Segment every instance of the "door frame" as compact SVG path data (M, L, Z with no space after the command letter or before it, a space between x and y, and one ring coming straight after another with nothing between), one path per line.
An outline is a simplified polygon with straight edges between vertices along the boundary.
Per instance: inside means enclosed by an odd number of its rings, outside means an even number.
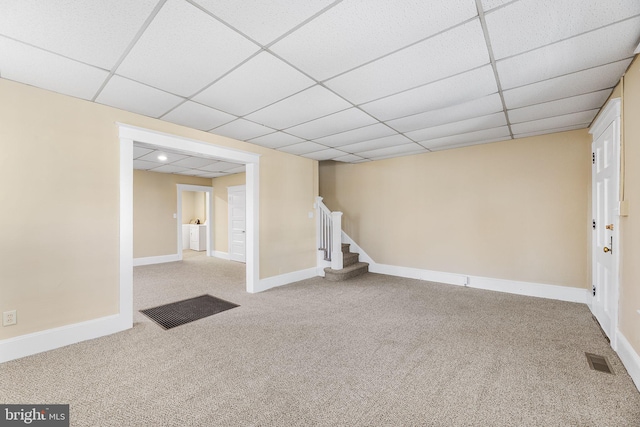
M232 206L229 202L230 197L228 193L238 191L241 189L245 191L245 222L246 220L246 184L241 185L231 186L227 187L228 214L228 253L230 258L231 256L232 229L232 223L231 219L232 213ZM245 242L245 263L246 261L246 240ZM246 222L245 227L246 229Z
M620 156L621 150L621 128L620 124L621 104L620 98L613 98L607 103L591 126L589 132L592 136L592 152L595 157L595 142L609 126L614 125L613 162L614 166L614 193L616 197L610 201L606 209L613 211L612 220L613 225L612 270L613 285L611 291L611 298L613 298L611 318L611 331L604 331L609 336L611 347L617 351L617 339L619 304L620 274L620 252L621 248L619 228L620 220L620 186L621 160ZM596 262L596 255L597 243L595 237L595 228L592 233L591 244L591 280L592 290L594 289L597 281ZM592 165L592 199L591 206L593 218L598 207L595 192L596 170ZM592 291L591 296L588 300L589 307L595 317L599 320ZM601 223L596 226L603 226Z
M213 213L213 187L187 184L177 184L177 251L179 260L183 259L182 246L182 191L191 191L204 192L206 196L205 209L206 207L206 256L211 257L213 249L212 244L213 243L212 234L213 227L211 225L213 221L212 215Z

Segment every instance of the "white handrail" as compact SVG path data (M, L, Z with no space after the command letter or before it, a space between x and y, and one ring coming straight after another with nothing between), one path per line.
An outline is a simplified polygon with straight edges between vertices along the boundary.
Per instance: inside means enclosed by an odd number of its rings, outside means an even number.
M342 212L331 212L322 201L322 197L316 197L317 221L317 238L318 250L324 250L324 259L331 262L331 268L335 270L339 270L343 268L343 260L341 244L341 222Z

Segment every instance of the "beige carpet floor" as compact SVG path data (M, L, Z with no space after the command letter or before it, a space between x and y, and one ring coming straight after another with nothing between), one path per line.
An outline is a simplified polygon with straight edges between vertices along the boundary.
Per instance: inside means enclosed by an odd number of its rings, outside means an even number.
M134 329L0 365L0 403L69 403L73 426L640 426L640 395L614 352L609 347L585 305L533 298L372 274L335 284L317 278L255 294L244 293L244 265L185 252L184 262L134 268ZM167 331L136 311L207 293L241 306ZM606 356L616 373L612 375L590 370L584 352Z

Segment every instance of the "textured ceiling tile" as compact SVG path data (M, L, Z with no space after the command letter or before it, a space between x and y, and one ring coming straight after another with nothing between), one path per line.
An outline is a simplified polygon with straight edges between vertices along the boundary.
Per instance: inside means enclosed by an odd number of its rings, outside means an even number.
M153 151L153 149L141 147L134 145L133 148L133 159L136 159L145 155L148 154Z
M160 165L167 164L186 158L188 156L180 154L173 153L162 150L154 150L154 151L143 156L137 159L138 160L153 162L159 163ZM162 155L165 156L167 160L160 160L158 157Z
M415 155L422 154L429 152L427 149L419 148L415 150L410 150L405 152L395 153L383 155L378 155L369 157L369 159L375 161L388 159L406 156L411 156ZM357 161L353 163L358 163Z
M278 131L270 134L255 138L252 139L248 142L255 144L265 147L273 149L293 144L304 141L303 139Z
M117 73L161 89L184 96L190 96L218 78L257 51L257 46L189 3L179 0L169 0L163 7L117 70Z
M239 164L230 162L222 161L217 161L217 162L198 168L204 171L213 172L225 172L229 170L234 169L240 166Z
M351 108L334 114L296 126L286 129L288 133L307 139L314 139L334 134L375 123L377 121L369 115L356 108Z
M475 4L473 0L430 2L419 0L403 0L392 2L373 2L369 0L349 0L340 3L304 26L273 45L271 49L317 79L323 80L444 30L477 15Z
M178 166L192 168L199 168L216 162L216 160L208 158L194 157L188 157L174 162L171 164Z
M486 15L486 21L489 35L496 60L507 57L585 32L596 29L600 27L640 13L640 0L616 0L612 1L592 0L520 0Z
M332 149L327 149L311 153L305 154L302 156L312 159L320 161L328 160L332 159L336 157L343 157L346 153L336 149L330 148Z
M183 101L182 98L118 76L113 76L97 98L96 102L129 111L153 117L157 117L163 114Z
M238 30L262 44L268 44L274 40L331 4L335 0L317 0L309 1L287 0L251 1L225 0L196 0L197 3Z
M161 165L160 163L147 161L143 160L134 159L133 162L133 169L140 170L148 170L153 168L158 167Z
M165 165L158 167L151 170L152 172L165 173L176 173L188 171L188 169L186 168L173 165Z
M424 148L415 143L411 142L411 143L370 150L354 153L359 156L365 158L376 158L396 155L399 154L420 151Z
M544 81L504 91L503 94L507 108L512 109L560 99L614 87L632 60L624 60L618 62L586 70Z
M359 104L390 95L478 67L489 63L489 57L482 29L478 18L468 23L435 36L429 39L330 80L325 84L354 103Z
M324 145L332 147L337 147L349 144L396 134L394 130L383 124L378 123L349 131L317 139L316 141Z
M446 79L442 80L408 91L362 105L361 108L381 120L388 120L428 111L449 107L491 94L497 93L497 86L491 66L486 66Z
M484 11L488 11L511 2L515 0L482 0L482 7Z
M74 59L106 69L112 68L139 31L157 3L157 0L141 0L137 1L123 0L84 0L80 1L70 0L45 1L37 0L3 0L0 5L0 33L10 37Z
M640 37L640 16L617 24L526 53L497 62L497 68L503 90L543 80L632 57L636 42Z
M593 110L590 110L553 117L512 125L512 130L514 134L522 134L550 129L554 129L564 127L582 124L588 125L595 117L599 110L598 108Z
M0 37L0 70L2 78L13 80L60 93L85 99L91 99L102 85L109 74L105 71L31 47L15 41Z
M462 144L468 144L470 145L483 143L489 141L493 141L497 139L510 137L509 128L506 126L496 128L483 130L462 134L438 138L426 141L420 142L421 145L429 149L434 149L446 146L456 146Z
M418 130L406 133L406 136L416 141L430 140L442 137L458 134L462 134L486 129L495 128L508 125L506 119L504 112L499 112L493 114L469 119L461 121L423 129Z
M351 154L335 158L331 160L342 162L348 162L346 163L356 162L364 160L362 157Z
M328 90L320 86L313 86L311 88L285 99L247 116L246 118L258 123L278 129L283 129L333 113L350 107L350 104Z
M507 111L511 124L557 116L582 111L599 108L603 106L611 93L610 89L599 91L568 98L511 110Z
M502 102L498 93L476 99L449 107L417 114L385 122L390 126L400 132L407 132L468 119L493 113L498 112L503 110Z
M404 145L413 142L405 136L398 134L389 136L370 140L342 146L338 148L344 152L351 153L360 152L396 146Z
M278 150L286 152L292 154L301 155L327 149L328 147L309 141L305 141L307 142L303 142L288 146L279 148Z
M563 132L568 131L587 128L588 127L588 123L584 124L580 124L558 128L548 129L545 130L526 133L519 134L515 134L513 138L524 138L533 136L537 136L546 134Z
M161 118L168 121L178 124L206 131L236 119L235 116L225 113L191 101L187 101Z
M243 119L239 119L216 128L211 131L211 133L225 136L241 140L245 140L265 135L273 132L273 129Z
M266 52L262 52L239 67L196 96L194 100L218 109L242 116L268 105L313 85L315 82L279 59Z
M476 145L492 143L510 140L511 139L510 135L505 137L490 138L482 140L478 140L470 142L466 142L454 144L445 144L437 145L430 147L430 151L434 151L432 152L447 150L461 148Z

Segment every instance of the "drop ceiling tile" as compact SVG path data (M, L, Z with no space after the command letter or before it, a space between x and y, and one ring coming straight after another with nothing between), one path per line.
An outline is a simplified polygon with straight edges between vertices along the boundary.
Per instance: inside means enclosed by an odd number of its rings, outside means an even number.
M389 136L360 142L339 147L339 149L347 153L352 153L369 151L377 149L409 144L413 142L405 136L398 134Z
M167 151L159 150L155 150L141 157L136 160L140 160L158 163L161 165L164 164L169 164L188 157L188 156L180 154L172 153ZM168 158L164 160L158 159L159 155L163 155Z
M489 141L493 141L500 138L509 138L510 136L509 128L507 126L497 127L499 128L488 129L466 133L429 140L420 142L421 145L429 149L434 149L446 146L457 146L461 144L468 144L470 145L483 143Z
M376 156L371 157L368 159L375 161L388 159L406 156L411 156L420 154L424 154L429 152L429 150L422 148L423 149L411 150L406 152L390 154L386 155Z
M273 149L293 144L304 141L303 139L279 131L267 135L252 139L248 142L255 144L265 147Z
M559 76L632 57L636 42L640 37L640 16L623 22L520 55L497 62L497 68L503 90Z
M512 124L563 115L602 107L611 93L611 89L607 89L599 91L549 102L511 110L508 111L509 119Z
M134 161L133 159L133 169L142 170L146 170L153 169L153 168L161 166L162 164L155 162L148 161L135 159Z
M522 134L557 128L582 124L589 124L595 117L599 110L599 109L590 110L553 117L512 125L512 130L514 134Z
M501 137L493 138L482 140L477 140L472 142L468 142L455 144L444 144L431 147L430 150L434 152L439 151L461 148L476 145L492 143L509 140L511 140L510 136L505 137Z
M636 0L617 0L613 2L598 0L521 0L486 15L486 20L488 31L495 57L499 59L516 54L592 30L635 15L640 14L640 3Z
M176 174L188 176L196 176L200 174L202 172L195 169L189 169L179 172L175 172Z
M382 157L391 156L397 155L405 153L412 153L418 151L424 151L423 147L415 143L411 142L406 144L371 150L368 150L356 153L355 154L361 157L373 159Z
M157 0L142 0L133 2L128 0L115 0L107 2L101 0L63 1L15 0L3 0L0 16L0 34L22 41L79 61L109 70L113 67L157 4ZM54 74L61 75L53 70L48 70Z
M250 113L313 85L314 81L279 59L267 52L262 52L237 68L197 95L193 99L209 106L234 114L242 116Z
M258 42L265 45L273 41L331 4L335 0L315 0L310 2L295 0L279 0L244 2L240 2L236 0L196 0L198 4L229 24Z
M178 166L190 168L198 168L215 163L217 160L207 158L195 157L187 157L180 160L174 162L171 164Z
M165 173L177 173L186 171L189 169L181 167L168 164L169 165L164 165L153 169L151 170L152 172Z
M134 143L133 150L133 159L136 159L145 155L152 152L154 150L153 149L142 147L136 146Z
M626 69L631 60L625 60L601 66L540 82L504 91L503 94L507 108L512 109L560 99L614 87Z
M589 123L581 124L569 126L558 128L548 129L541 131L532 132L519 134L514 134L514 138L524 138L534 136L545 135L543 134L557 133L574 130L586 128L588 127Z
M349 144L396 134L394 130L383 124L378 123L349 131L317 139L316 142L332 147L337 147Z
M342 2L291 34L274 44L272 50L317 79L323 80L444 30L477 15L474 1L436 2L413 1L391 2L373 2L365 0L352 0Z
M245 117L249 120L269 126L278 129L283 129L333 113L351 107L349 103L321 86L316 85L312 87L251 114Z
M197 175L195 175L201 178L215 178L225 176L229 174L222 172L206 172Z
M240 140L245 140L265 135L273 132L275 130L264 126L241 118L209 131L212 133L217 135L221 135Z
M497 86L492 68L488 65L477 69L414 89L362 105L361 108L381 120L389 120L427 111L439 109L462 103L497 92Z
M286 131L291 134L307 139L314 139L362 127L377 122L373 117L356 108L350 108L300 125L289 128Z
M504 5L513 1L515 0L482 0L482 7L485 12L490 10Z
M225 172L231 169L234 169L242 165L234 163L222 161L217 161L217 162L198 168L203 171L212 172Z
M242 173L246 171L246 169L244 165L230 169L226 170L225 171L225 172L231 174Z
M330 148L332 149L327 149L311 153L305 154L302 156L304 157L320 161L328 160L343 156L347 153L336 149Z
M0 36L0 70L2 78L8 79L83 99L91 99L102 85L109 74L105 71L20 43Z
M159 117L183 101L183 98L150 87L116 75L114 75L97 97L96 102L129 111L153 117Z
M362 158L362 157L351 154L343 156L334 158L333 160L336 161L350 163L366 160Z
M407 132L468 119L493 113L498 112L503 110L502 102L498 93L476 99L449 107L417 114L385 122L390 126L400 132Z
M445 32L388 56L375 61L325 82L328 87L334 90L355 104L359 104L390 95L478 67L489 63L489 57L480 21L476 19L466 24Z
M206 131L236 119L236 117L221 111L190 101L187 101L162 117L162 120L169 121L178 124L201 130Z
M187 2L180 0L169 0L163 7L117 70L117 73L161 89L184 96L190 96L218 78L257 51L257 46L231 29Z
M322 150L327 149L327 147L313 142L307 141L288 146L279 148L278 150L286 152L292 154L301 155L319 151Z
M406 133L406 136L416 141L420 141L436 139L442 137L488 129L499 127L508 125L504 112L499 112L493 114L469 119L414 131Z

